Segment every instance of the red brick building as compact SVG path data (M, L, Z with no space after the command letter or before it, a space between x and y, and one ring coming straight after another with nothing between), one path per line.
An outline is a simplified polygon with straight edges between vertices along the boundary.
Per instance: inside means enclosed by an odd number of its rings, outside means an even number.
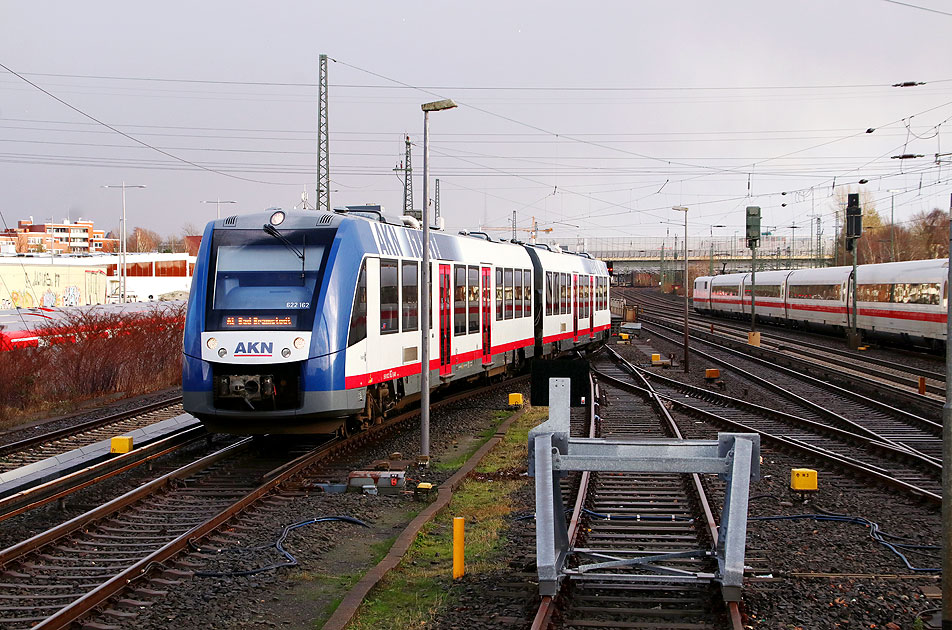
M119 239L106 238L104 230L95 230L93 221L80 219L72 222L68 221L61 223L42 223L34 224L32 218L25 220L19 220L16 228L10 228L0 233L0 246L7 251L13 250L18 253L39 252L53 252L58 254L105 253L119 251Z

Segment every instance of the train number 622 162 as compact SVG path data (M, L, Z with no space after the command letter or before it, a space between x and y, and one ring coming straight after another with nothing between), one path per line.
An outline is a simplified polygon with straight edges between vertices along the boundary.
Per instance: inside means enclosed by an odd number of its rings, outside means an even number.
M286 308L291 309L307 309L311 306L309 302L286 302Z

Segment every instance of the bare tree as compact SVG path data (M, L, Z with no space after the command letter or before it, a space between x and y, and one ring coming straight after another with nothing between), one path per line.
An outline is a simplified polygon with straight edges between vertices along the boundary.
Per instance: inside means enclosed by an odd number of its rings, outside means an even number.
M132 233L127 240L127 250L133 252L153 252L157 251L162 239L158 233L144 228L137 227L133 229Z

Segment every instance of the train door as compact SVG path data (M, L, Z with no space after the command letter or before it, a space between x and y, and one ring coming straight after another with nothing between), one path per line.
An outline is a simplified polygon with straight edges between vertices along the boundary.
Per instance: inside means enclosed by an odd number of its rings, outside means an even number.
M482 285L482 361L484 365L492 364L491 339L492 308L491 291L491 268L483 266L481 271Z
M588 323L590 336L594 340L594 325L595 303L595 276L589 276L588 303L588 311L589 319Z
M452 318L451 313L452 303L451 274L451 266L447 264L439 264L439 271L439 372L440 376L449 376L452 372L452 347L451 343L452 337Z
M572 279L572 296L571 301L573 313L573 337L574 341L578 341L578 314L579 301L578 297L579 279L577 274L573 274Z

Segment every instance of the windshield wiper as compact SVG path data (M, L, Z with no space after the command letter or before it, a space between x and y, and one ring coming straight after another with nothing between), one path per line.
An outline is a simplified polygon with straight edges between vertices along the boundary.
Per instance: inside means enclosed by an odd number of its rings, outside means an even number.
M262 229L267 234L277 239L281 242L301 260L302 264L302 272L301 270L302 283L305 276L305 254L301 251L282 234L271 224L264 224Z

